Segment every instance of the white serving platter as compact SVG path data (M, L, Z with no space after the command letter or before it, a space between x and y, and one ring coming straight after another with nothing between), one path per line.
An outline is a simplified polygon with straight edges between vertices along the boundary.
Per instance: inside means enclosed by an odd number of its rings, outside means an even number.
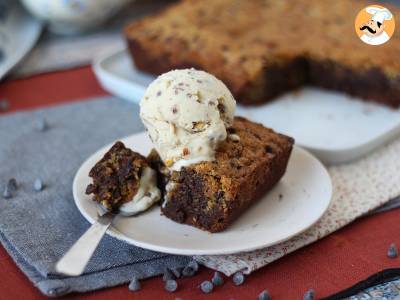
M272 128L279 132L289 135L295 138L297 144L311 151L325 163L332 164L347 162L358 158L364 155L400 134L400 111L352 97L341 93L307 87L295 92L290 92L270 102L260 106L244 106L238 105L237 114L243 116ZM112 94L135 103L139 102L148 84L153 80L154 76L142 72L136 69L126 49L120 49L101 56L93 62L94 71L102 86Z
M187 225L179 224L161 215L159 205L135 217L116 217L107 233L112 236L136 246L166 253L186 255L202 255L229 254L253 250L273 245L286 240L302 232L307 229L320 219L329 206L332 195L332 187L329 175L323 165L313 155L299 147L294 147L285 175L273 189L247 210L229 227L223 232L211 234ZM87 185L92 181L88 175L89 171L112 145L108 145L95 153L84 162L76 173L73 184L73 193L75 202L82 215L92 224L97 217L97 206L85 192ZM141 153L148 153L153 146L146 133L140 133L121 139L125 145Z

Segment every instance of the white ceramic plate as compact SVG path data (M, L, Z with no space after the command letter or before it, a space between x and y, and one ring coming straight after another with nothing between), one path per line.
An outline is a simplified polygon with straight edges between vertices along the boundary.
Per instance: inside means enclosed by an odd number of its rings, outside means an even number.
M0 62L0 80L17 64L21 61L24 56L29 52L36 42L40 35L43 27L42 21L41 22L30 15L21 7L17 1L9 1L0 4L0 30L0 50L3 54L3 58Z
M332 188L329 175L321 163L305 150L295 147L290 160L286 174L273 190L267 194L241 216L226 230L220 233L211 234L187 225L178 224L161 215L159 206L157 206L138 216L127 218L116 218L111 229L108 230L108 234L131 244L144 248L167 253L187 255L202 255L227 254L258 249L284 241L302 232L314 224L325 212L331 200ZM112 145L108 145L91 156L82 164L75 177L73 184L73 193L76 205L82 214L89 222L93 223L97 216L96 205L85 192L86 186L92 181L88 176L89 171ZM122 139L125 145L141 153L148 153L153 146L145 133L141 133Z
M289 93L278 98L274 101L260 106L252 107L238 106L237 113L295 138L297 144L307 148L323 161L330 164L346 162L358 158L400 134L400 110L395 110L376 104L365 102L360 99L352 98L345 94L313 88L305 88L299 91ZM111 93L124 99L138 103L148 85L155 77L139 71L134 67L126 50L119 50L109 54L103 55L93 63L94 70L102 86Z

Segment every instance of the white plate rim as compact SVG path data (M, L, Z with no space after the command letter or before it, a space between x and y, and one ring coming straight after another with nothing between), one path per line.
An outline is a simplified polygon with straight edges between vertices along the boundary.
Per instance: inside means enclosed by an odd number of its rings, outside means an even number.
M316 218L306 224L302 229L275 241L273 243L245 246L235 249L230 248L226 249L210 251L204 250L198 250L198 251L190 249L189 250L177 248L166 247L136 240L134 240L128 237L111 225L111 226L106 233L111 236L121 241L127 242L128 244L154 251L177 255L186 255L190 256L195 255L222 255L233 254L243 252L247 252L272 246L286 241L304 232L313 226L321 219L328 209L332 201L333 188L331 178L325 166L314 156L306 150L298 146L294 146L292 151L297 151L304 155L318 164L321 170L325 175L329 183L329 191L327 192L330 196ZM95 220L85 209L81 203L78 196L79 176L84 167L92 157L104 152L111 147L112 143L110 143L90 155L80 166L74 177L72 188L74 202L79 211L90 224L94 224ZM145 134L143 131L135 134L124 137L118 140L124 141L126 139Z

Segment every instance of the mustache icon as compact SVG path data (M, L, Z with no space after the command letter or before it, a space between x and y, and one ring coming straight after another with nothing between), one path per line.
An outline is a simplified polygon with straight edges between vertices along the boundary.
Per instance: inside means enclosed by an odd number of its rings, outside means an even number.
M374 34L376 33L376 31L372 29L372 28L367 25L363 25L365 26L360 27L361 32L362 31L366 29L371 33Z

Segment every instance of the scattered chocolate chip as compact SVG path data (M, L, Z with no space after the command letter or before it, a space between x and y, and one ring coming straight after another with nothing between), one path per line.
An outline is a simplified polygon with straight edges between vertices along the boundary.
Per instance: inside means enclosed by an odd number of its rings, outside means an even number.
M6 186L3 192L3 197L4 199L8 199L12 198L12 194L8 187L9 186Z
M182 274L183 276L188 277L194 276L197 272L199 268L199 266L197 262L193 260L194 261L190 261L187 266L183 269Z
M202 292L207 294L212 292L213 290L213 284L209 281L205 281L201 283L200 288L202 291Z
M161 95L161 91L158 91L156 95L159 96Z
M134 291L133 292L137 291L141 289L141 285L139 280L135 277L133 277L128 287L130 291Z
M188 265L190 267L196 271L196 273L199 269L199 265L197 261L195 260L193 260L189 262Z
M283 197L283 195L281 194L279 194L279 199L282 199Z
M190 267L188 266L187 266L183 269L182 274L185 277L191 277L195 275L196 271Z
M174 275L176 278L180 278L181 276L181 275L183 268L179 267L181 268L176 268L171 270Z
M46 120L46 119L42 118L44 119L39 119L36 124L35 126L37 130L43 132L49 129L49 126Z
M245 278L242 272L239 271L234 274L232 279L234 284L237 286L243 284L245 280Z
M266 290L264 290L259 294L258 299L261 300L270 300L271 298L271 297L268 291Z
M171 279L166 281L165 286L164 288L169 292L175 292L177 290L178 286L177 282L176 281L176 280Z
M9 107L9 102L5 99L1 99L0 102L0 111L7 111Z
M219 272L215 272L213 277L212 280L213 285L217 286L221 286L224 282L224 281L220 273Z
M172 113L175 114L178 112L178 109L175 107L172 108Z
M166 268L164 271L163 275L162 280L166 282L166 281L170 280L174 280L175 279L175 275L172 273L170 269Z
M44 186L41 180L42 179L37 178L39 179L37 179L34 181L34 185L33 186L34 190L38 192L43 190L44 188Z
M393 243L389 246L387 253L387 256L390 258L397 258L398 256L398 250L397 246Z
M198 79L196 80L198 84L199 82L200 84L204 81Z
M225 108L224 104L220 103L217 105L217 107L218 109L221 114L225 113Z
M308 290L305 294L304 293L303 300L314 300L315 296L315 291L312 289Z
M18 185L16 179L14 178L12 178L8 180L7 186L10 191L16 191L18 189Z

